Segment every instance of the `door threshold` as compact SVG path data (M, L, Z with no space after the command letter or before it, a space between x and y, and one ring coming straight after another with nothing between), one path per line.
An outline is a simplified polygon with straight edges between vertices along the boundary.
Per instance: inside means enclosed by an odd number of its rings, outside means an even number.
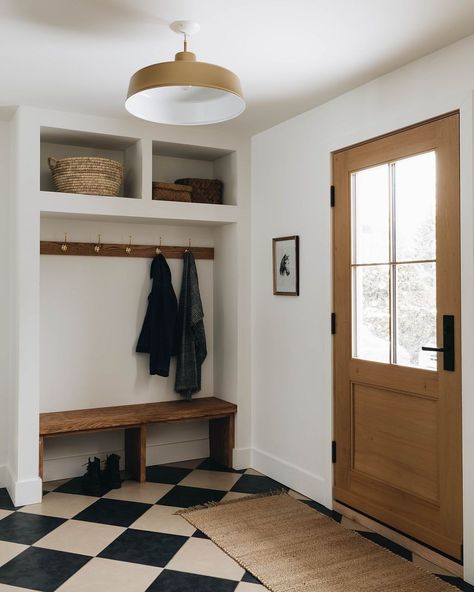
M344 517L371 531L376 533L397 544L403 547L424 560L429 562L457 577L463 578L463 565L441 553L383 524L361 513L356 510L333 499L333 509Z

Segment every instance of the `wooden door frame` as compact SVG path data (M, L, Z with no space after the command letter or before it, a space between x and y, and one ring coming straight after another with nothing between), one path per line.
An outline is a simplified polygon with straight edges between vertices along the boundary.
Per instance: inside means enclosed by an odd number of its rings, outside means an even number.
M344 382L344 378L348 378L343 369L338 366L338 360L346 360L351 358L351 345L348 339L345 343L338 343L338 349L333 339L332 347L333 351L333 437L335 438L337 431L336 396L339 381ZM404 127L386 134L381 135L364 142L359 142L332 152L331 155L332 177L334 183L334 160L335 156L352 149L368 146L373 142L377 142L420 127L456 115L459 119L459 109L409 126ZM341 279L338 275L338 267L336 263L336 256L338 249L336 225L340 223L337 217L337 210L333 210L332 221L332 292L333 311L340 313L341 304L338 300L338 292L345 291L335 287L340 285ZM461 344L460 340L461 332L460 315L461 311L459 307L459 313L456 323L456 349L457 363L460 364L461 354ZM347 313L343 315L337 314L337 323L351 323L352 314L347 318ZM453 248L454 259L458 261L460 266L460 240ZM350 219L345 222L345 232L351 233ZM455 445L458 450L460 462L462 465L462 443L460 447ZM340 193L346 195L350 188L347 184ZM335 485L335 465L333 465L333 489ZM459 511L461 515L461 526L462 524L462 488L461 491L461 507ZM379 163L387 161L382 155ZM462 395L461 390L459 404L461 405ZM440 323L438 323L438 332L440 332ZM348 283L344 277L343 284ZM461 442L461 438L457 437L458 442ZM461 408L459 414L462 420ZM373 162L374 167L378 162ZM440 334L437 341L440 342ZM338 447L342 444L338 441Z

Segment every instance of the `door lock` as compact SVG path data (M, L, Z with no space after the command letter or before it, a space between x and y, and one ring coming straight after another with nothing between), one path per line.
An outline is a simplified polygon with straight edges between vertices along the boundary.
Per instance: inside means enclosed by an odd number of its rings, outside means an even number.
M423 346L421 351L430 351L443 353L443 369L447 371L455 371L455 352L454 329L454 315L443 315L443 347L435 347Z

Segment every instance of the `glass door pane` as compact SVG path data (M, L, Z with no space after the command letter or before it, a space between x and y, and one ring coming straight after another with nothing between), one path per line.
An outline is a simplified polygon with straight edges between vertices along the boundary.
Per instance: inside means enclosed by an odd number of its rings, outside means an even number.
M422 345L436 344L437 307L436 302L436 153L432 151L355 172L351 176L352 226L352 279L353 357L374 361L436 370L438 355L421 351Z
M367 360L390 363L390 304L389 265L378 265L376 266L365 266L355 267L353 271L353 291L355 295L353 313L353 356Z
M436 345L436 267L435 263L415 263L398 265L396 271L396 357L394 361L398 364L436 370L437 366L437 354L433 352L425 352L420 349L424 345Z
M353 204L352 211L354 232L353 237L353 252L352 259L353 263L362 264L387 262L389 257L389 168L387 164L356 172L352 177L352 198Z
M434 151L401 160L395 163L394 188L395 217L396 225L396 261L427 260L434 260L436 255L435 221L436 211L436 159Z

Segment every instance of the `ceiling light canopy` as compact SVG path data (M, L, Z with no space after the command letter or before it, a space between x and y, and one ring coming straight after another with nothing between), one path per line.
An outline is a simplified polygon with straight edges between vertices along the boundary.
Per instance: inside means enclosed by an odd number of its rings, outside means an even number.
M217 123L237 117L245 110L245 104L239 78L228 69L212 64L197 61L194 53L187 51L187 42L188 36L199 31L199 24L189 21L178 21L170 24L173 31L184 35L184 50L176 54L175 61L158 63L140 69L131 77L125 107L132 115L152 122L176 125L201 125Z

